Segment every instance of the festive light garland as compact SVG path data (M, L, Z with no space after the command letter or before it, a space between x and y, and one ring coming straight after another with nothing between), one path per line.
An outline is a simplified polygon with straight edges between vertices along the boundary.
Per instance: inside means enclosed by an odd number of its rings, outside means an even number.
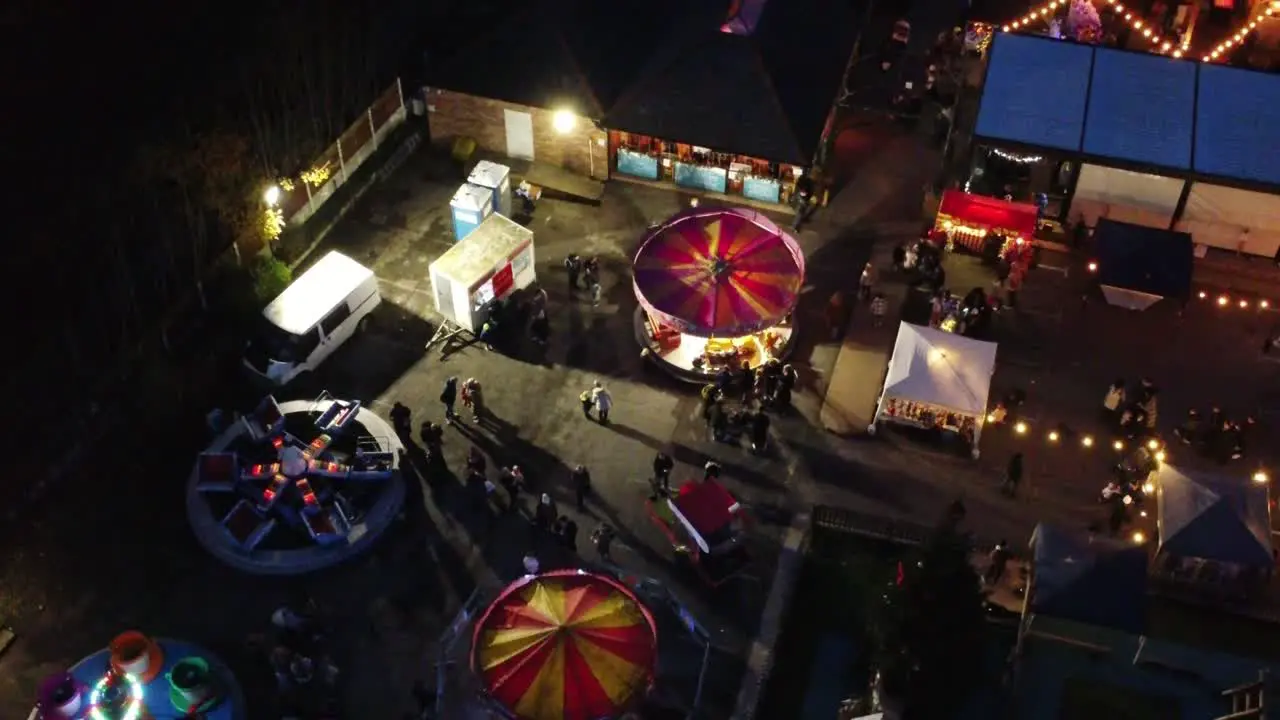
M998 157L1004 160L1020 164L1032 164L1042 161L1043 157L1036 155L1019 155L996 148L992 148L992 153Z
M1255 15L1247 22L1238 27L1236 32L1220 43L1212 50L1201 58L1206 63L1216 61L1234 47L1242 43L1244 39L1257 30L1260 24L1280 13L1280 0L1272 0L1264 11Z
M133 676L129 674L117 675L113 673L107 673L96 683L90 695L90 709L89 716L91 720L139 720L142 714L144 701L144 691L141 683ZM123 679L129 689L128 704L123 715L116 718L110 717L103 712L100 705L103 693L111 681L118 678Z
M1162 37L1156 30L1131 12L1118 0L1107 0L1112 10L1145 39L1159 52L1171 52L1172 57L1181 58L1186 50L1185 45L1177 49L1173 49L1173 43ZM1008 32L1025 28L1038 20L1049 21L1056 13L1057 9L1069 5L1065 0L1050 0L1050 2L1037 7L1021 17L1000 27L1002 32ZM1279 5L1280 0L1273 0Z

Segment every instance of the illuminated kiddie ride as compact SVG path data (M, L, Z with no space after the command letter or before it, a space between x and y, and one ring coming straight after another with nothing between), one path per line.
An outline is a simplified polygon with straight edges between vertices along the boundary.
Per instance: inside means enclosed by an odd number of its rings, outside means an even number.
M306 572L339 562L368 547L393 519L403 504L404 490L398 471L401 444L390 425L357 402L334 399L326 393L315 400L279 403L272 397L265 398L251 414L232 424L197 461L188 491L188 512L198 539L216 557L244 571L265 574L289 574Z
M651 520L662 530L676 551L688 559L694 569L703 580L713 587L721 585L745 571L751 564L751 558L744 542L750 519L741 505L728 490L713 479L683 484L673 497L646 502Z
M637 337L647 356L678 378L701 382L721 368L740 369L744 362L754 368L774 359L784 359L793 346L795 328L792 316L804 278L804 255L795 240L762 214L745 208L692 208L671 217L650 231L633 260L633 287L640 306L635 319Z
M116 636L108 647L83 659L69 670L50 675L40 684L36 707L30 718L34 720L154 720L172 717L197 717L206 720L241 720L246 717L245 703L239 686L232 674L220 660L199 646L176 640L151 638L139 632L129 631Z

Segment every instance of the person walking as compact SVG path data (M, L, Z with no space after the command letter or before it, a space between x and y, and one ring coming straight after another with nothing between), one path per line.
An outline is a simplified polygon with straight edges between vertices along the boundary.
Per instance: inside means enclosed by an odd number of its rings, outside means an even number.
M445 408L445 418L447 423L453 425L457 417L455 410L458 392L458 379L454 375L446 379L440 398L439 398Z
M1017 452L1012 455L1007 466L1005 474L1001 488L1001 492L1005 494L1009 497L1016 497L1017 491L1023 475L1023 453Z
M602 287L598 281L593 281L590 287L591 298L593 307L599 307L602 297Z
M575 254L570 254L565 258L564 263L567 273L569 289L569 295L574 296L579 286L578 278L582 270L582 261L579 255Z
M597 421L601 424L607 424L609 420L609 414L612 407L612 396L599 380L595 380L591 392L591 398L595 406L597 414Z
M602 559L608 562L612 562L611 551L611 545L616 536L614 529L608 523L602 523L591 533L591 539Z
M571 472L570 478L572 487L575 494L576 504L578 510L584 512L586 511L585 501L590 492L591 486L591 479L589 471L582 464L578 464Z
M580 393L579 398L581 405L582 412L587 419L593 419L591 414L595 404L592 395L591 389L587 389Z

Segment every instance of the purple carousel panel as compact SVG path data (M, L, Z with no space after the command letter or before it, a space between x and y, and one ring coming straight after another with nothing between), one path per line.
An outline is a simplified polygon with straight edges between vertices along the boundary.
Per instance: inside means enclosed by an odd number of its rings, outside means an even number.
M742 208L693 208L673 216L649 233L636 254L633 267L633 287L643 308L661 322L690 335L727 338L743 336L778 325L794 309L804 278L804 256L794 239L760 213Z

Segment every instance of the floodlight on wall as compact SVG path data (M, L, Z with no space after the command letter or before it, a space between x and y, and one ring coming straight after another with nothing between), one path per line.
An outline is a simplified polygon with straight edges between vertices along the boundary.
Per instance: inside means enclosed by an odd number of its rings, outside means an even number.
M568 110L559 110L554 113L552 120L553 127L556 132L560 134L567 134L573 131L577 124L577 116L572 112Z

